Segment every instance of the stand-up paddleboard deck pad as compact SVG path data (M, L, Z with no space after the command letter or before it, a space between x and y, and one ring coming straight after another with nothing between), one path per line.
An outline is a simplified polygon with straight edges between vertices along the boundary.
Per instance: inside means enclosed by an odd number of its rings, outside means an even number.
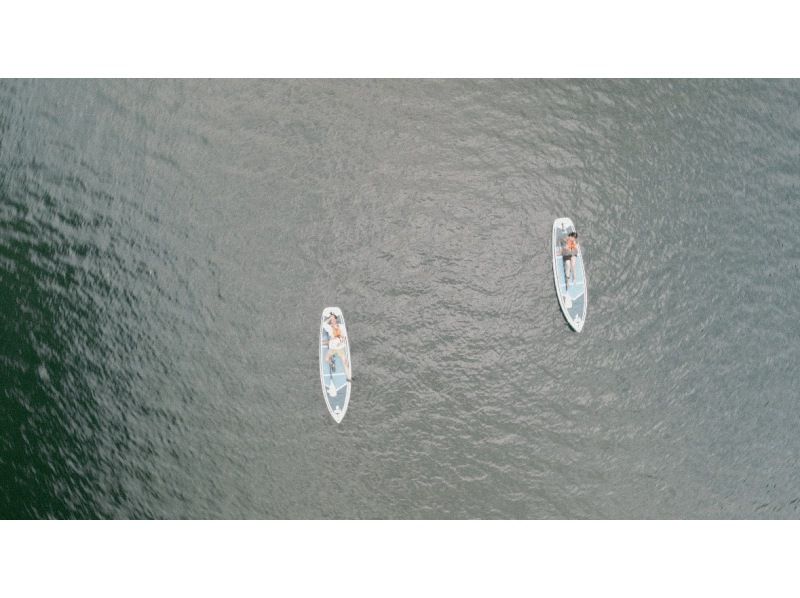
M556 291L560 307L568 323L575 331L580 332L585 322L587 310L588 296L588 284L586 279L581 248L581 238L578 239L578 253L576 257L575 276L575 281L566 284L564 259L561 254L562 241L566 238L568 234L576 230L570 218L557 218L553 224L552 243L553 268Z
M342 311L337 307L327 307L322 312L319 337L319 355L320 377L324 400L331 415L337 423L341 422L346 412L350 397L351 383L347 381L347 374L344 363L339 355L335 355L332 359L332 366L325 362L325 358L329 350L330 337L326 328L326 323L331 314L335 315L345 337L343 349L351 368L353 364L350 360L349 337Z

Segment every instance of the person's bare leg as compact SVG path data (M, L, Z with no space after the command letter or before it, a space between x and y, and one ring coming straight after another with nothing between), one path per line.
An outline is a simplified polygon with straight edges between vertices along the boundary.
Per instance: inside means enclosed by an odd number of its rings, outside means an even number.
M571 259L572 258L565 260L564 259L565 279L565 286L568 288L570 277L570 272L572 264Z

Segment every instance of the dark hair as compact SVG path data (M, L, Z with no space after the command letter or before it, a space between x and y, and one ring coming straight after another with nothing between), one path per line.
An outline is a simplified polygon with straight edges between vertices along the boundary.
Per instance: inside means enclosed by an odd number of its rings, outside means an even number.
M578 237L578 233L575 231L571 231L568 236L571 236L576 238Z

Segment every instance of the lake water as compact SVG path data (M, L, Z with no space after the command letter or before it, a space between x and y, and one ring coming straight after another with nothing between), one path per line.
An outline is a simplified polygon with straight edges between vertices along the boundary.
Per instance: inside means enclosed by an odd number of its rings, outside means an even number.
M719 80L430 80L0 81L0 516L16 518L797 518L800 511L800 374L799 270L800 84L796 81ZM560 313L554 290L549 244L552 221L570 216L580 231L589 284L588 317L582 333L572 332ZM319 381L317 338L321 309L339 305L349 322L354 379L348 414L338 426L325 409Z

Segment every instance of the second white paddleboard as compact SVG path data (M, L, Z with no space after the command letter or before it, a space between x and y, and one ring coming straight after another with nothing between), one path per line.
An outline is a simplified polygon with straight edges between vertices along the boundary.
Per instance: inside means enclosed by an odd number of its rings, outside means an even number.
M552 243L553 268L555 285L559 304L567 322L576 332L580 332L584 325L586 317L588 300L588 285L584 268L584 263L579 241L576 254L574 276L567 281L565 270L565 262L562 252L564 244L568 235L576 230L570 218L557 218L553 224Z
M345 321L341 310L337 307L328 307L323 310L320 325L319 350L320 379L326 405L332 417L337 423L341 422L346 412L349 402L351 387L351 369L349 341ZM338 324L340 336L335 336L334 332Z

